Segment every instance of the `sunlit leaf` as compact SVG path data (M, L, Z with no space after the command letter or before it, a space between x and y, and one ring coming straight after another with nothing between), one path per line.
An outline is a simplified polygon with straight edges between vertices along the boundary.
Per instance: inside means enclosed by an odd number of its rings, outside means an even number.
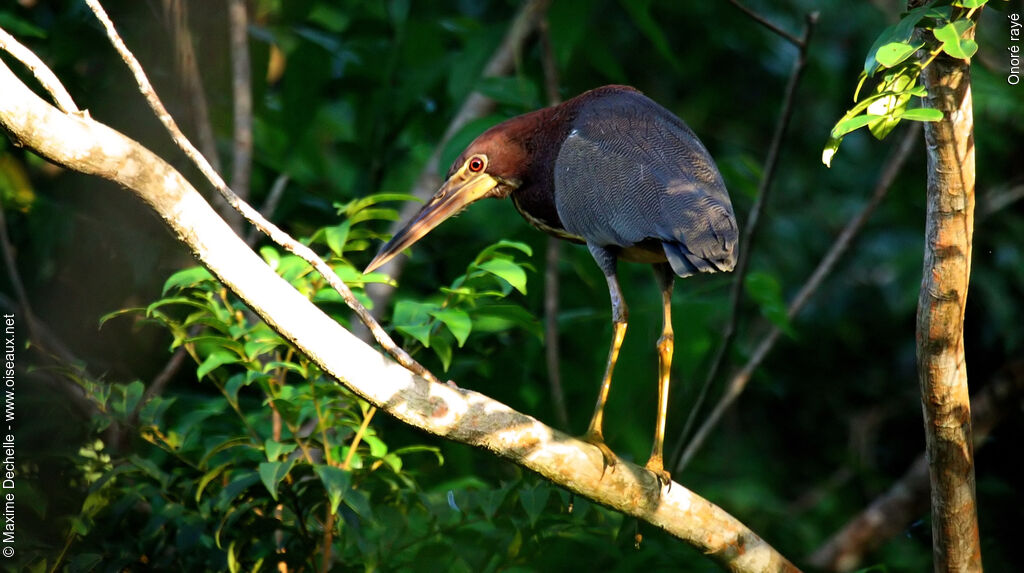
M879 64L890 69L902 62L915 53L918 49L924 45L924 42L913 43L897 42L892 42L879 47L876 53L876 58Z
M937 109L929 108L916 108L903 111L902 118L904 119L929 122L940 121L943 119L943 112Z
M162 291L164 295L172 289L180 289L194 287L204 282L215 280L211 273L204 267L198 266L179 271L173 274L165 281Z
M840 122L836 124L831 133L832 138L839 138L880 118L880 115L868 114L863 114Z
M430 312L430 314L441 321L449 330L456 339L460 347L463 346L472 330L472 322L468 314L462 310L452 309L449 308Z
M952 57L960 59L968 59L974 55L978 48L977 43L970 39L961 38L967 30L974 25L973 21L964 19L951 22L934 30L935 38L941 42L943 51Z
M342 223L325 229L325 238L328 246L335 255L339 256L343 255L349 231L351 225L351 221L347 220Z
M218 367L227 364L232 364L241 361L236 354L223 350L216 350L208 355L198 367L196 372L197 378L202 379Z
M504 280L521 293L526 294L527 278L525 271L520 265L508 260L500 259L491 259L478 265L479 268Z

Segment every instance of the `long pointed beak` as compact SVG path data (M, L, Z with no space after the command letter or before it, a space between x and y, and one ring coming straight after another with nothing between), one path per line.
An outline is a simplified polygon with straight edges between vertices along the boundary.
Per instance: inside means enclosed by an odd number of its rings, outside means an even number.
M486 196L499 182L486 173L470 174L461 169L444 183L437 193L428 201L414 218L392 237L384 246L363 272L368 273L380 267L424 236L445 220L456 214L473 202Z

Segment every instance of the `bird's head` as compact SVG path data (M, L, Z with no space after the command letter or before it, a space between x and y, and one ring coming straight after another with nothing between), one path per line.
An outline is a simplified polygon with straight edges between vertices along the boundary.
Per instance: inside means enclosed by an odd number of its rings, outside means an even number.
M459 156L448 171L447 178L440 188L412 219L387 242L363 273L368 273L378 268L431 231L445 220L455 215L473 202L489 197L504 198L521 185L523 176L529 165L527 143L530 127L537 124L536 119L531 119L532 113L509 120L489 129L472 142Z

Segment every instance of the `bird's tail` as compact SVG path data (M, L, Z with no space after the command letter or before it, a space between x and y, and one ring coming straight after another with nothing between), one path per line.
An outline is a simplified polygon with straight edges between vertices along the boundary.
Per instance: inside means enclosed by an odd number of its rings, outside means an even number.
M737 257L736 240L728 241L711 245L703 245L704 249L697 249L700 253L695 253L685 245L678 242L664 241L663 245L666 256L675 274L683 278L698 273L728 272L734 269Z

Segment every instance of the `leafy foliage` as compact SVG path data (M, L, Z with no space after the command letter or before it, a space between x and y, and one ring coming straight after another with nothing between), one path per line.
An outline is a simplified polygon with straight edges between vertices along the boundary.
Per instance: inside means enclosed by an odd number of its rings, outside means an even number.
M905 13L899 21L884 30L869 50L854 96L855 105L834 125L822 155L823 164L829 166L844 136L866 125L876 139L882 140L903 120L931 122L943 119L940 110L920 107L913 108L907 107L913 97L921 98L927 95L924 87L918 83L921 72L941 53L960 59L970 59L978 49L978 43L966 37L975 24L971 17L989 0L954 0L938 1L934 0ZM860 92L866 81L881 70L886 70L875 85L874 93L859 101ZM922 48L927 49L928 59L923 62L909 59ZM918 30L926 33L914 34Z
M105 567L149 566L190 570L254 570L283 563L292 569L320 568L319 558L331 553L341 565L446 568L473 570L504 568L539 550L539 543L526 541L545 531L576 528L616 518L604 511L548 512L549 506L563 506L545 482L515 479L496 488L478 480L462 480L425 491L407 461L426 457L445 463L439 448L420 444L391 447L372 423L375 409L329 378L263 323L201 267L180 270L166 280L162 298L146 307L108 314L101 322L136 313L172 333L172 349L182 348L196 364L196 378L216 391L217 397L192 394L144 399L143 383L113 384L73 375L100 412L92 431L99 433L111 427L136 428L143 444L129 454L111 453L100 439L81 449L79 464L89 492L68 533L67 544L100 550ZM480 321L530 322L527 312L488 311L487 301L504 298L514 289L525 291L525 270L512 253L529 253L529 246L503 241L484 249L437 303L409 301L396 307L396 328L438 350L453 338L463 345ZM405 197L381 194L339 205L344 223L315 232L309 242L330 248L329 262L343 277L359 275L346 257L378 236L368 223L393 220L396 212L380 204ZM303 260L264 247L264 258L299 291L328 307L336 302ZM75 568L98 562L98 554L83 553L74 558ZM362 285L386 279L373 275L350 281L364 299ZM139 537L109 537L112 530L140 531ZM422 313L420 324L404 314L410 307ZM460 551L460 545L472 538L474 551Z
M358 400L320 378L205 278L204 271L168 275L195 264L145 207L98 179L56 168L0 137L0 194L18 269L37 315L90 369L37 368L24 373L19 395L18 557L38 564L64 553L66 571L142 569L183 556L213 569L253 568L260 554L274 553L261 570L275 567L278 532L293 545L287 559L311 569L297 548L322 546L323 522L336 506L334 549L342 571L370 563L383 570L453 563L470 570L712 570L705 557L646 527L635 550L636 524L576 499L572 515L567 494L547 488L490 455L415 432L375 414L355 449L350 446L368 414ZM363 284L385 277L360 275L394 213L380 195L409 191L469 93L483 91L501 102L487 115L466 125L441 150L441 170L485 127L544 104L543 44L532 38L516 56L515 72L500 80L479 77L521 3L512 1L432 2L329 0L250 1L254 144L251 203L261 207L278 176L290 178L272 219L323 252L364 302ZM921 271L922 154L915 154L857 240L753 378L731 414L679 480L740 518L797 562L895 481L923 448L912 329ZM548 10L550 46L565 98L608 82L632 84L683 118L708 147L729 188L742 229L754 199L793 55L792 47L725 2L657 0L556 0ZM890 146L865 144L867 129L845 134L843 160L826 172L817 162L822 136L851 105L840 77L854 77L866 68L859 57L890 23L879 2L741 2L791 33L800 29L805 12L821 12L744 290L734 346L721 373L735 372L755 350L768 320L783 326L785 307L849 217L863 206ZM544 306L540 269L546 238L521 221L509 204L482 201L417 244L394 298L438 310L445 301L469 315L472 327L462 346L449 326L428 312L429 332L452 349L447 376L550 423L554 417L536 316ZM1006 1L996 0L980 11L972 76L979 164L978 217L966 325L972 390L1021 351L1024 308L1024 220L1014 191L1024 179L1019 160L1024 103L998 66L1006 49ZM50 64L83 108L184 168L82 1L16 2L0 6L0 24ZM630 324L608 406L606 436L616 453L642 462L650 452L661 310L648 267L622 263L619 276L630 310ZM560 364L571 432L584 430L606 359L610 332L606 283L585 249L565 246L560 260ZM727 321L729 274L680 280L674 294L675 348L668 440L680 433ZM1021 495L1016 461L1024 429L1017 416L976 449L983 557L991 570L1012 570ZM151 2L102 1L176 119L190 135L198 120L174 44L176 35ZM225 2L185 3L220 160L230 166L232 113ZM927 515L867 557L894 572L930 568ZM448 293L456 277L473 274L481 249L504 240L531 247L533 258L511 246L497 249L526 273L526 294L491 273L468 279L476 297ZM265 246L260 254L336 319L348 324L351 312L299 260ZM299 440L316 453L325 440L301 425L297 440L283 422L317 424L321 414L351 417L326 438L334 462L354 449L351 468L306 461ZM879 101L914 88L894 71L917 60L890 46L858 96L879 97L877 83L895 83ZM238 437L213 456L226 467L203 484L204 474L161 447L160 435L179 440L191 464L204 462L198 444ZM197 352L161 392L162 413L131 380L151 387L174 344ZM438 374L445 367L433 341L427 347L395 327L392 333ZM273 497L261 478L260 465L294 461ZM127 314L96 329L96 316L159 299L182 299ZM91 386L88 408L60 383L63 377ZM51 359L36 345L20 353L21 364L48 365ZM186 320L193 313L196 332L138 325ZM153 404L134 426L117 420L141 403ZM215 504L228 486L242 489L228 510ZM15 298L4 266L0 306ZM273 436L273 407L282 415L281 437ZM356 224L340 205L373 219ZM159 432L142 436L141 421L154 422ZM720 393L721 377L709 388L709 401ZM199 537L186 553L174 546ZM903 114L919 109L912 94ZM448 319L462 336L464 319ZM91 490L109 472L106 489ZM393 326L395 307L382 309Z

